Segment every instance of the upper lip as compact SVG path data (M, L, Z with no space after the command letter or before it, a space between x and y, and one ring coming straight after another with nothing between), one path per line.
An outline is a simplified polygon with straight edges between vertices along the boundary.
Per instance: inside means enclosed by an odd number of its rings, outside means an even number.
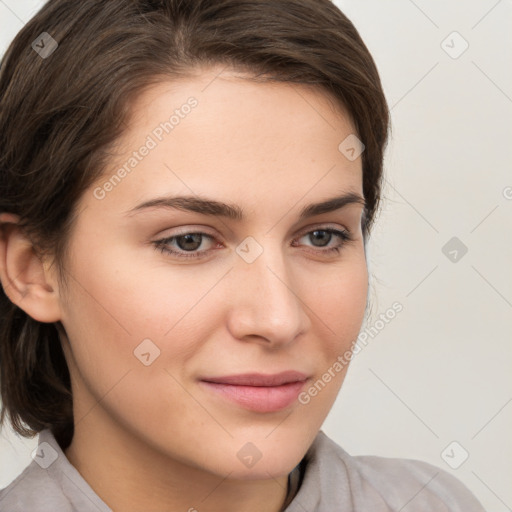
M278 386L294 382L305 381L308 377L303 373L292 370L270 375L266 374L254 373L216 377L208 377L200 379L203 381L222 384L232 385L269 387L274 386Z

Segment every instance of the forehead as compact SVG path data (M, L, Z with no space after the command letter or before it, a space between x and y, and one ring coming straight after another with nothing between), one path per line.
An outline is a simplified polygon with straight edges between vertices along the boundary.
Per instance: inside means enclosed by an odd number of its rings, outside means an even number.
M245 73L215 67L204 69L196 69L193 75L176 80L160 82L141 91L130 106L130 118L128 124L128 137L140 131L150 133L157 127L172 119L172 136L186 135L200 140L201 146L211 146L210 141L223 142L223 148L244 146L248 148L267 142L261 149L269 149L271 139L276 150L295 140L307 149L313 146L319 147L318 141L323 140L332 147L332 138L356 132L350 115L345 107L324 88L307 84L271 81ZM198 104L192 110L187 105L192 99ZM206 139L201 136L207 133L210 137ZM305 139L312 143L304 146ZM247 135L254 136L248 140Z
M96 186L108 180L123 166L125 170L121 182L114 184L105 202L125 208L133 207L134 200L145 199L156 193L172 193L203 194L232 202L233 197L248 201L277 200L288 197L296 201L314 190L315 198L339 191L362 192L362 178L361 159L349 160L337 149L341 142L355 131L349 115L326 92L315 87L279 82L256 82L239 73L211 69L184 79L162 82L147 88L132 102L127 127L119 141L116 152ZM134 153L145 145L151 147L144 157L134 162Z

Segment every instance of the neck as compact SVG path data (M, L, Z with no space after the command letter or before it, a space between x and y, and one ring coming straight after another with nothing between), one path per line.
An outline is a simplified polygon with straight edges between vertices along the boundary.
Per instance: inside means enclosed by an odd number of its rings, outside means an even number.
M99 422L97 414L92 414L76 425L73 438L65 453L70 462L79 472L98 496L114 511L133 512L144 510L148 512L166 510L197 512L204 510L211 512L261 512L282 512L288 488L288 476L263 480L233 480L227 475L214 474L198 467L194 467L160 452L133 434L113 424Z

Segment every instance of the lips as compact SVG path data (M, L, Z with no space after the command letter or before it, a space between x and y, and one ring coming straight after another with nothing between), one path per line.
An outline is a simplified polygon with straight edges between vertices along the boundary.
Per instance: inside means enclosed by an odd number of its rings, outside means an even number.
M226 376L222 377L210 377L201 379L200 383L205 389L224 400L248 410L261 413L276 412L293 405L308 379L307 375L296 371L287 371L278 374L268 375L254 373L250 374Z
M269 375L254 373L240 375L236 375L220 377L209 377L201 379L202 381L214 383L241 386L254 386L263 387L280 386L288 383L305 381L307 379L307 375L297 371L289 370L277 374Z

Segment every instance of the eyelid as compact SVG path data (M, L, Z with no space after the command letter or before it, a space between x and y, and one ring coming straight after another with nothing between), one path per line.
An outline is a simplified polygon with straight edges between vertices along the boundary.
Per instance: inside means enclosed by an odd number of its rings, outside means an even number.
M325 223L319 222L321 223L314 223L304 227L299 231L296 237L300 237L312 231L319 230L323 230L332 229L340 231L345 231L349 234L352 234L352 230L347 227L343 225L330 223Z
M168 237L186 235L184 234L198 233L207 234L212 236L216 236L214 233L210 232L208 228L204 226L195 226L189 225L191 226L187 226L176 228L178 231L173 232L173 233L167 236L170 236Z

